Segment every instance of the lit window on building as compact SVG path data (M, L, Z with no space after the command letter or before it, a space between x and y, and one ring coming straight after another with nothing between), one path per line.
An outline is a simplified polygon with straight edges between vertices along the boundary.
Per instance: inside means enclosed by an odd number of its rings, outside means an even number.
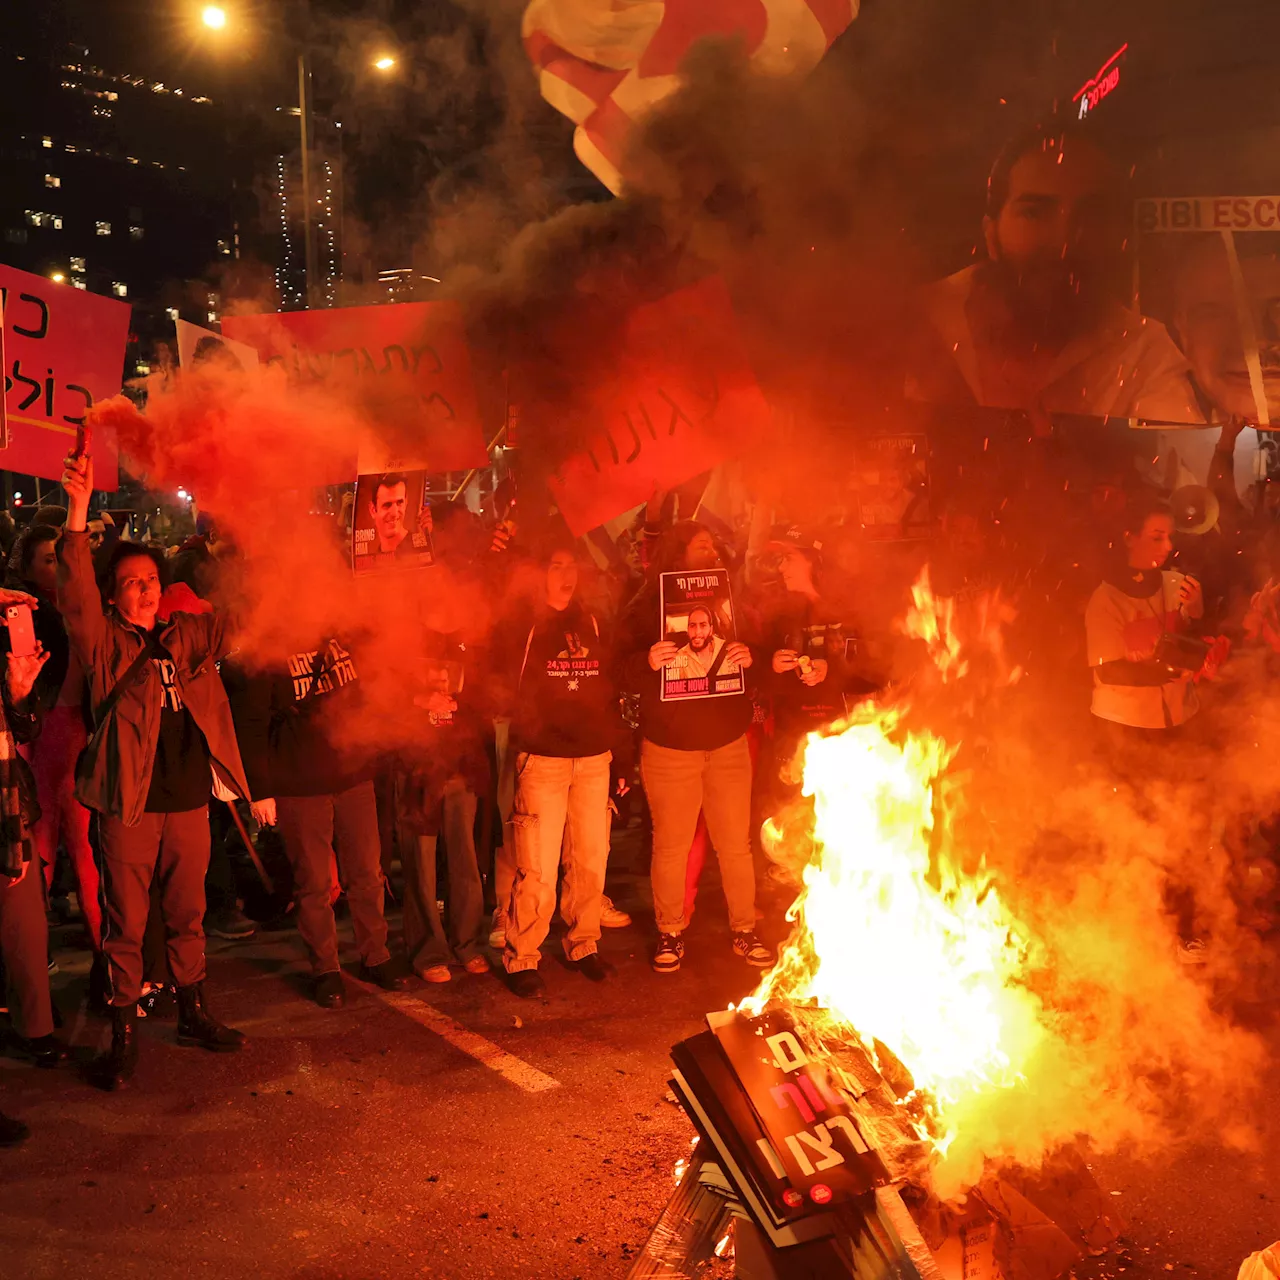
M42 139L42 146L46 149L52 149L53 145L53 138L45 135Z
M92 115L101 118L111 118L113 114L111 108L96 106L92 107Z
M129 235L131 240L136 241L140 241L144 238L145 232L143 227L139 225L131 225L129 228Z
M72 286L75 288L83 291L87 289L87 284L83 279L73 278L71 281Z
M95 224L95 231L98 236L110 236L112 232L111 222L107 221L97 221Z
M58 189L61 185L60 176L47 173L44 176L44 183L47 188Z
M217 240L217 249L220 254L228 257L231 253L231 246L229 241L224 239Z
M48 215L51 220L50 224L54 230L63 230L63 220L61 215L52 214L54 215Z
M77 154L77 147L72 144L65 144L64 150L70 154Z
M48 227L61 230L62 226L62 219L60 215L47 212L27 209L23 212L28 225L34 227Z
M179 318L179 309L174 307L170 307L166 309L166 313L169 319L176 322Z
M123 298L128 297L128 290L127 286L124 282L114 281L111 286L112 292L116 297Z
M74 273L84 273L86 270L86 259L83 257L72 256L70 259L70 270Z
M207 323L215 323L218 319L218 313L214 310L209 310L207 313Z

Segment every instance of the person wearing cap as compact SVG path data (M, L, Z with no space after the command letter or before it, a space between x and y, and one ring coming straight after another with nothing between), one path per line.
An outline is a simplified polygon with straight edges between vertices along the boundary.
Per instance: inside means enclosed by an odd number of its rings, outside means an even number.
M567 927L563 945L569 965L594 983L607 980L614 968L598 954L610 833L610 796L626 794L629 764L628 738L613 677L614 651L608 628L578 597L579 569L574 540L563 530L544 541L542 593L531 617L512 622L499 642L513 689L510 740L515 757L515 795L511 821L515 850L515 875L507 909L503 963L511 991L524 998L540 995L546 989L537 967L556 907L557 873L565 865L559 912Z
M626 680L640 696L641 774L653 821L651 879L659 937L651 960L655 973L670 974L679 971L686 951L682 935L689 924L685 903L689 857L701 813L718 857L729 916L732 950L754 967L768 967L774 953L756 935L756 883L750 843L752 763L747 737L754 707L748 694L676 701L661 700L662 668L676 657L680 647L662 637L660 574L667 571L708 569L720 566L720 553L708 529L694 522L683 520L669 530L655 560L650 581L628 609L626 623ZM753 650L740 640L724 644L723 657L751 677Z

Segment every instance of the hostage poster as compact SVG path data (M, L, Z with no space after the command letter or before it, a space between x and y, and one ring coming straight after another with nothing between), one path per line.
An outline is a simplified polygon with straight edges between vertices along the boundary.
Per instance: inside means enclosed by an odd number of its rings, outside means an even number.
M426 501L426 472L422 470L389 471L359 475L357 483L353 521L353 568L357 577L377 572L428 567L433 563L430 509Z
M726 660L726 648L736 640L736 626L727 569L719 568L699 571L663 573L660 586L663 638L679 646L675 655L661 670L661 700L666 701L725 696L745 693L745 677L740 665Z

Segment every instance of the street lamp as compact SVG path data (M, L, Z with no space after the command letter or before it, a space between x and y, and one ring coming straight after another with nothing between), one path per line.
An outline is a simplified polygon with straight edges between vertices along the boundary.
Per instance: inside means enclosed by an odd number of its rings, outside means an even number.
M201 18L204 25L213 30L222 30L226 27L228 19L226 10L220 6L210 5L203 8Z
M396 58L389 54L383 54L375 59L372 65L376 69L381 72L387 72L393 69L396 65Z

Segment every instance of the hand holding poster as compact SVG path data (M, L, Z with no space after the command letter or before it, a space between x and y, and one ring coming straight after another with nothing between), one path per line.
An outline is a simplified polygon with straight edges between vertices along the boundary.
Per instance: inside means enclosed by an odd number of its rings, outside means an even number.
M89 407L120 392L130 316L129 305L0 265L0 292L3 296L3 398L8 430L7 444L0 451L0 468L57 480L62 476L62 458L71 450ZM114 491L118 483L116 435L113 429L101 428L95 447L95 487Z
M426 502L426 472L418 471L391 471L358 476L353 524L353 567L357 575L392 570L428 567L433 563L430 509Z
M727 650L736 642L736 626L727 569L716 569L663 573L660 584L664 639L678 645L675 656L661 668L661 700L668 701L742 694L745 690L743 667L727 658Z

